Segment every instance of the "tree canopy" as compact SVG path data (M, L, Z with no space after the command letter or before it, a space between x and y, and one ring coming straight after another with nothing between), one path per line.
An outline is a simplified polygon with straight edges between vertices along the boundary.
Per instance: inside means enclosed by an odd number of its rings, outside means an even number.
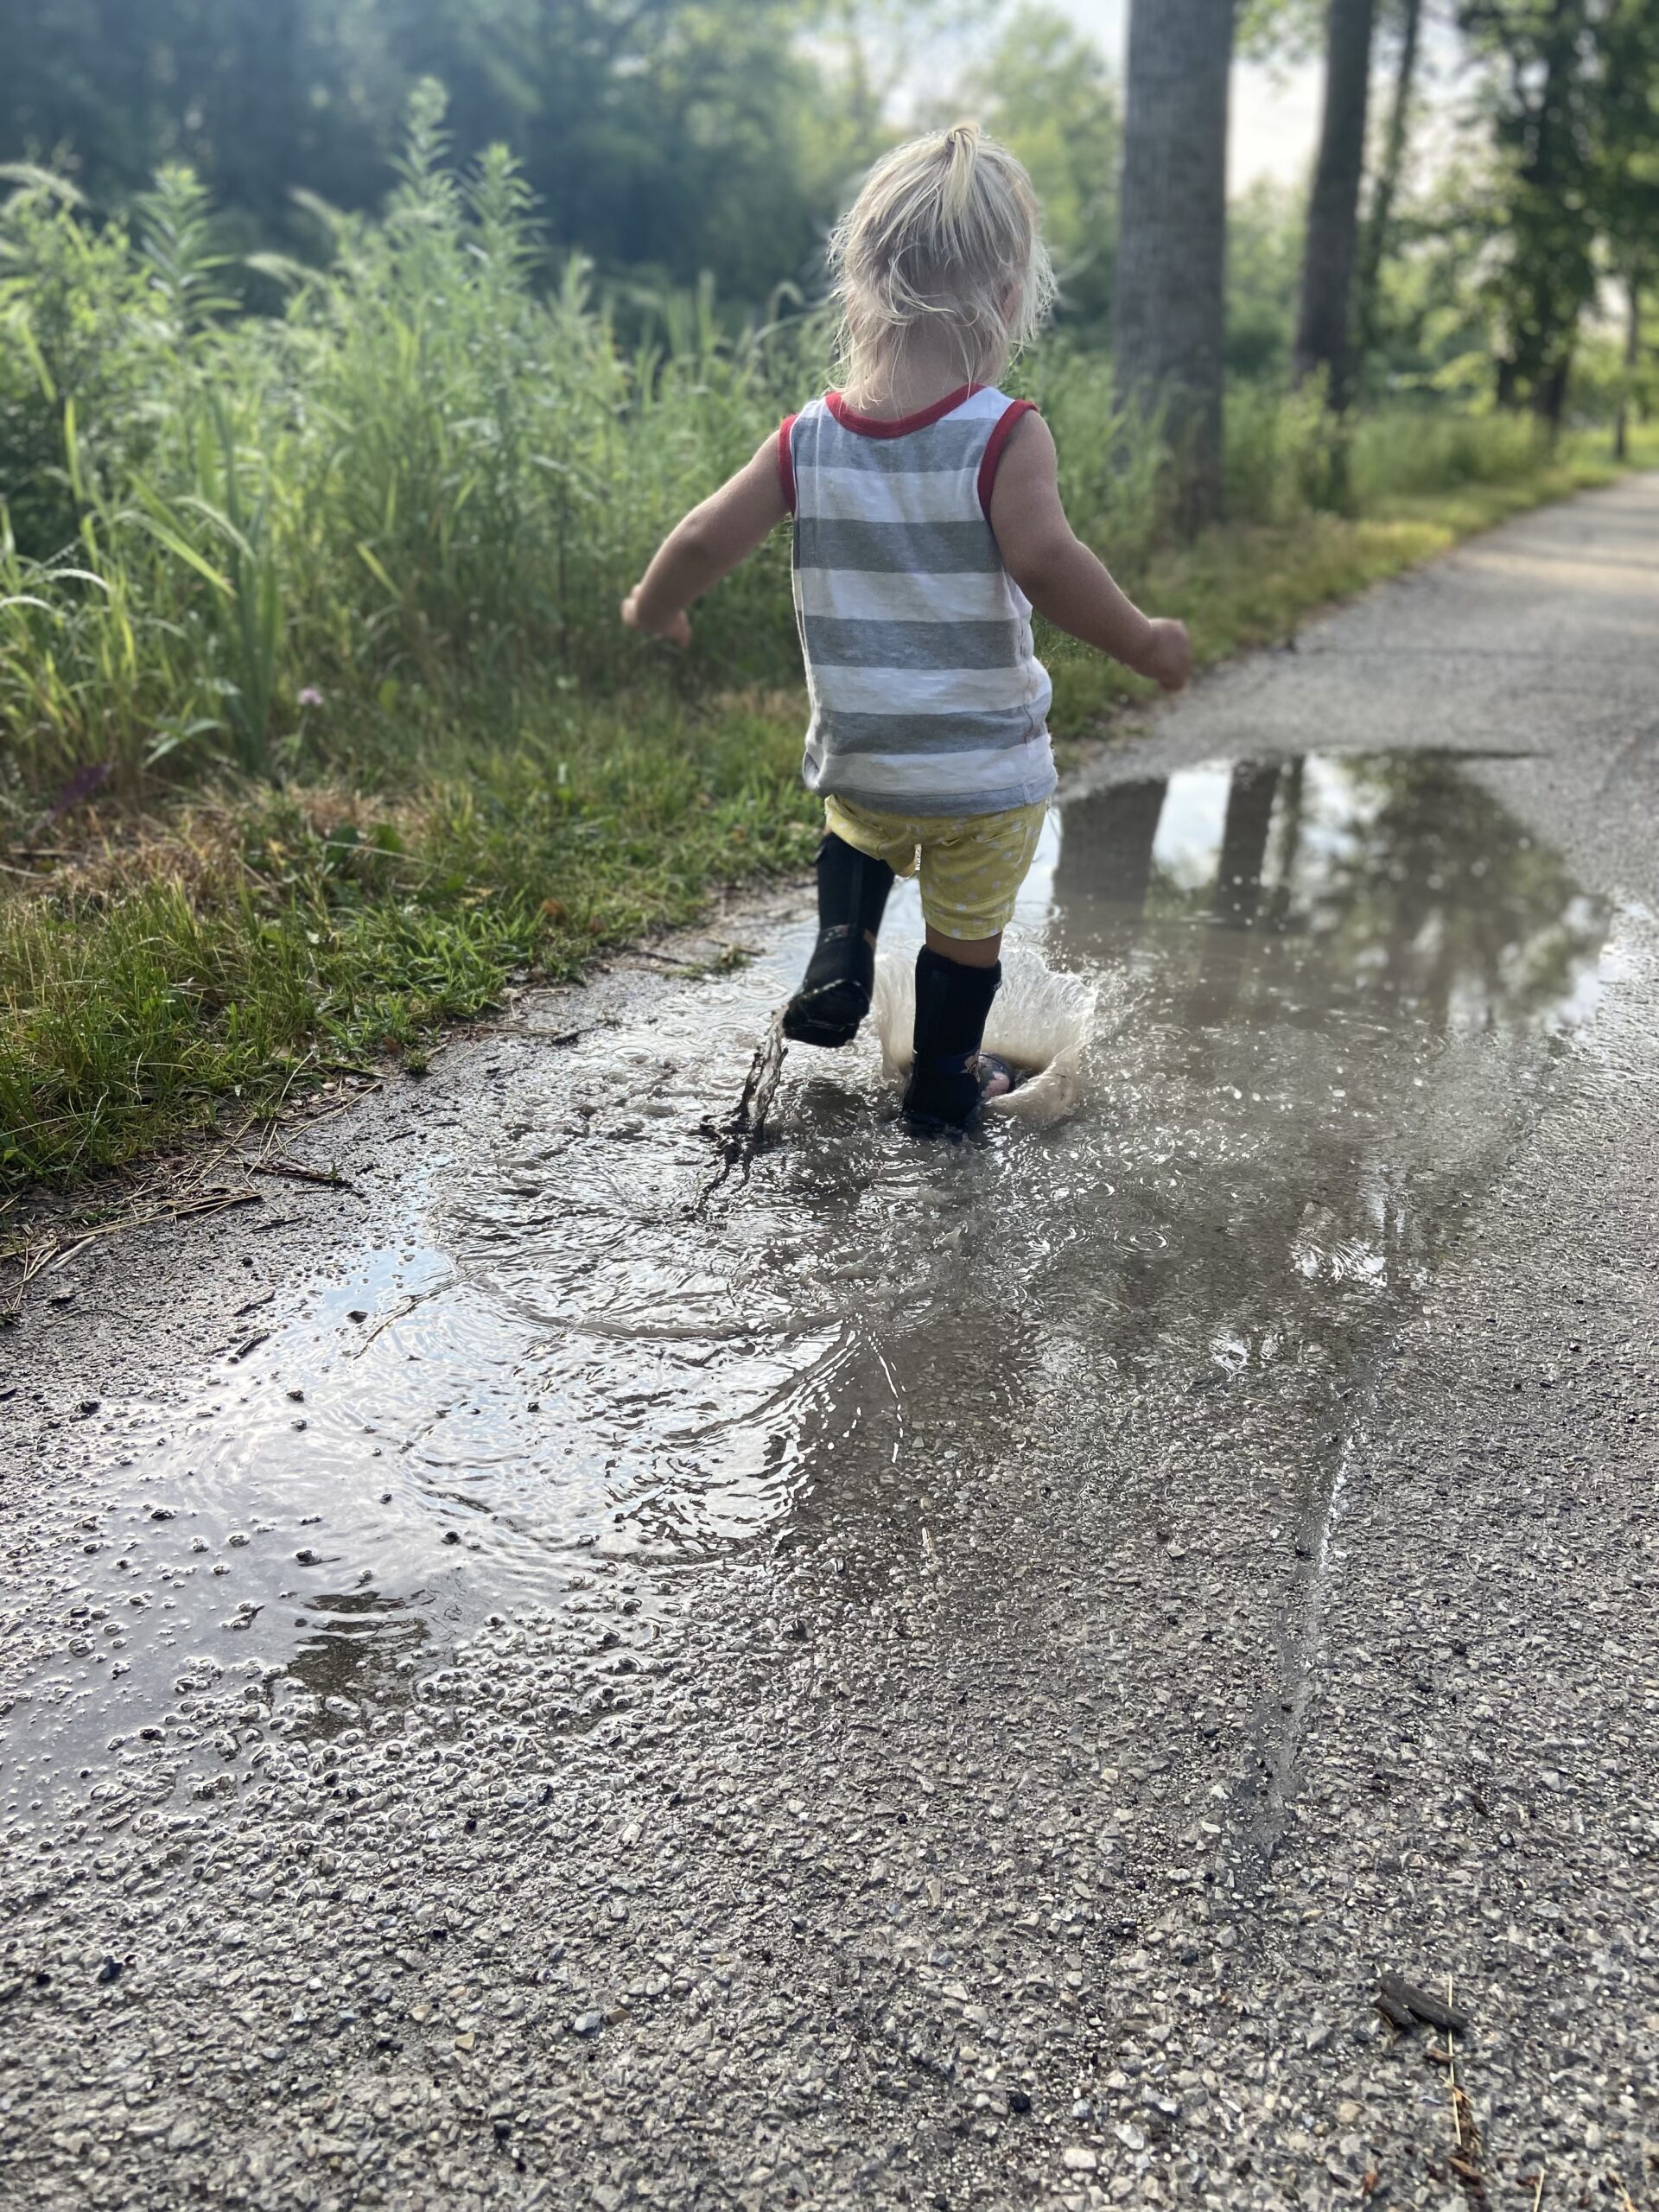
M857 8L783 0L10 0L9 71L0 83L0 158L67 161L80 188L100 205L130 200L166 162L188 162L251 235L299 234L296 188L346 211L378 206L391 181L391 158L415 85L429 76L445 85L454 143L466 155L499 141L517 154L553 246L579 246L604 266L653 270L677 283L714 269L725 288L757 299L810 258L855 147L847 124L860 92L845 67L845 41L860 32Z

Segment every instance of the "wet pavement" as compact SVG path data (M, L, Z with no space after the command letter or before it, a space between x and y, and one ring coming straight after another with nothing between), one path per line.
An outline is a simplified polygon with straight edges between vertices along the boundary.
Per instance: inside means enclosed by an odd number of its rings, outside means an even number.
M0 1643L8 1929L0 1940L0 2190L42 2205L1054 2204L1650 2201L1658 2184L1659 1514L1653 1498L1654 944L1659 488L1647 480L1529 518L1213 680L1090 773L1052 819L1015 924L1022 942L1100 993L1083 1105L1052 1129L1003 1125L954 1150L908 1141L874 1049L787 1058L766 1141L728 1173L710 1138L810 937L798 895L741 905L674 962L624 962L586 992L539 997L308 1141L353 1187L282 1186L257 1213L89 1252L3 1343L9 1582ZM1465 2036L1395 2032L1370 2003L1384 1970L1445 1990L1474 2016ZM886 938L920 932L902 889Z

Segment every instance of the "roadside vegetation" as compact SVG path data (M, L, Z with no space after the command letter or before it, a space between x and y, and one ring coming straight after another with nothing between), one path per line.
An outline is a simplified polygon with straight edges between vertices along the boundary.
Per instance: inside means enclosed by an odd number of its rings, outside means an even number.
M573 255L550 292L531 194L505 152L453 164L434 88L416 96L397 190L382 219L313 210L329 238L318 260L226 259L202 186L172 167L119 218L94 217L60 176L21 170L0 219L0 1191L71 1180L135 1159L232 1109L239 1121L276 1114L316 1077L391 1053L416 1070L437 1025L487 1009L516 976L573 976L604 946L693 915L713 886L805 864L815 831L797 776L803 715L784 537L696 610L694 648L683 658L626 635L615 609L665 525L739 463L823 379L828 333L810 315L731 322L708 289L626 298ZM1287 634L1300 616L1523 505L1610 476L1606 432L1558 433L1535 415L1413 398L1333 417L1319 382L1239 381L1230 395L1222 522L1183 531L1177 468L1154 428L1127 437L1105 353L1063 329L1022 372L1057 433L1071 518L1133 592L1189 619L1201 662ZM1052 637L1058 736L1077 739L1141 686ZM253 273L266 310L232 295Z

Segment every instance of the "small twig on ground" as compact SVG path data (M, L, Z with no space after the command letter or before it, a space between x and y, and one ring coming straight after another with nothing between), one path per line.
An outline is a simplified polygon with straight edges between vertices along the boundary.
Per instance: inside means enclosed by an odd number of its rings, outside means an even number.
M323 1121L350 1109L361 1101L385 1088L383 1082L377 1081L362 1085L360 1089L320 1112L313 1115L303 1115L297 1109L287 1118L307 1128L313 1127Z
M1446 2031L1451 2102L1458 2148L1447 2162L1471 2196L1484 2201L1486 2193L1484 2178L1480 2168L1481 2139L1470 2101L1457 2075L1455 2031L1448 2026ZM1448 1976L1444 2012L1448 2019L1464 2018L1453 2001L1452 1981Z
M54 1236L38 1247L25 1243L20 1252L11 1255L19 1262L20 1274L16 1293L0 1310L0 1325L10 1326L20 1318L22 1306L22 1293L29 1284L53 1264L63 1249Z
M263 1204L261 1194L251 1190L238 1192L225 1190L206 1192L200 1199L175 1205L163 1205L152 1214L120 1221L92 1234L104 1235L143 1226L160 1219L185 1219L212 1215L245 1206Z
M54 1233L39 1244L26 1243L20 1251L8 1255L19 1262L20 1273L14 1295L0 1307L0 1326L10 1326L21 1318L24 1291L32 1281L64 1266L95 1242L162 1220L185 1220L213 1215L237 1207L264 1203L257 1192L216 1190L179 1202L165 1203L147 1212L135 1212L83 1231L67 1245Z
M414 1311L422 1301L422 1294L408 1295L402 1303L379 1318L346 1356L354 1360L362 1357L384 1331Z
M199 1191L203 1187L208 1176L238 1148L257 1116L251 1113L229 1141L209 1154L192 1174L186 1187Z
M92 1232L80 1236L72 1244L58 1252L39 1272L44 1274L56 1272L73 1258L92 1242Z
M250 1172L344 1191L354 1196L362 1195L336 1168L325 1171L308 1167L285 1159L276 1160L263 1159L242 1163Z

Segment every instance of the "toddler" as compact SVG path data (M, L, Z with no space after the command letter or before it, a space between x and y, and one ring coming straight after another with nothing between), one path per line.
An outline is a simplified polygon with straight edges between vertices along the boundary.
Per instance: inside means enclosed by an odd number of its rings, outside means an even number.
M689 605L753 550L786 514L794 516L793 588L810 702L804 779L825 802L825 831L817 856L820 935L783 1025L791 1040L833 1048L850 1042L871 1004L876 936L894 875L918 873L926 937L916 968L914 1058L902 1110L917 1132L962 1132L1015 1072L980 1047L1000 976L999 952L1057 780L1046 719L1052 687L1033 648L1032 611L1174 692L1187 680L1191 646L1183 624L1141 615L1069 527L1058 498L1054 441L1031 403L1008 399L995 383L1052 304L1053 283L1029 177L1008 152L966 122L901 146L878 162L830 245L842 318L843 384L786 419L744 468L676 527L621 609L626 625L686 645Z

